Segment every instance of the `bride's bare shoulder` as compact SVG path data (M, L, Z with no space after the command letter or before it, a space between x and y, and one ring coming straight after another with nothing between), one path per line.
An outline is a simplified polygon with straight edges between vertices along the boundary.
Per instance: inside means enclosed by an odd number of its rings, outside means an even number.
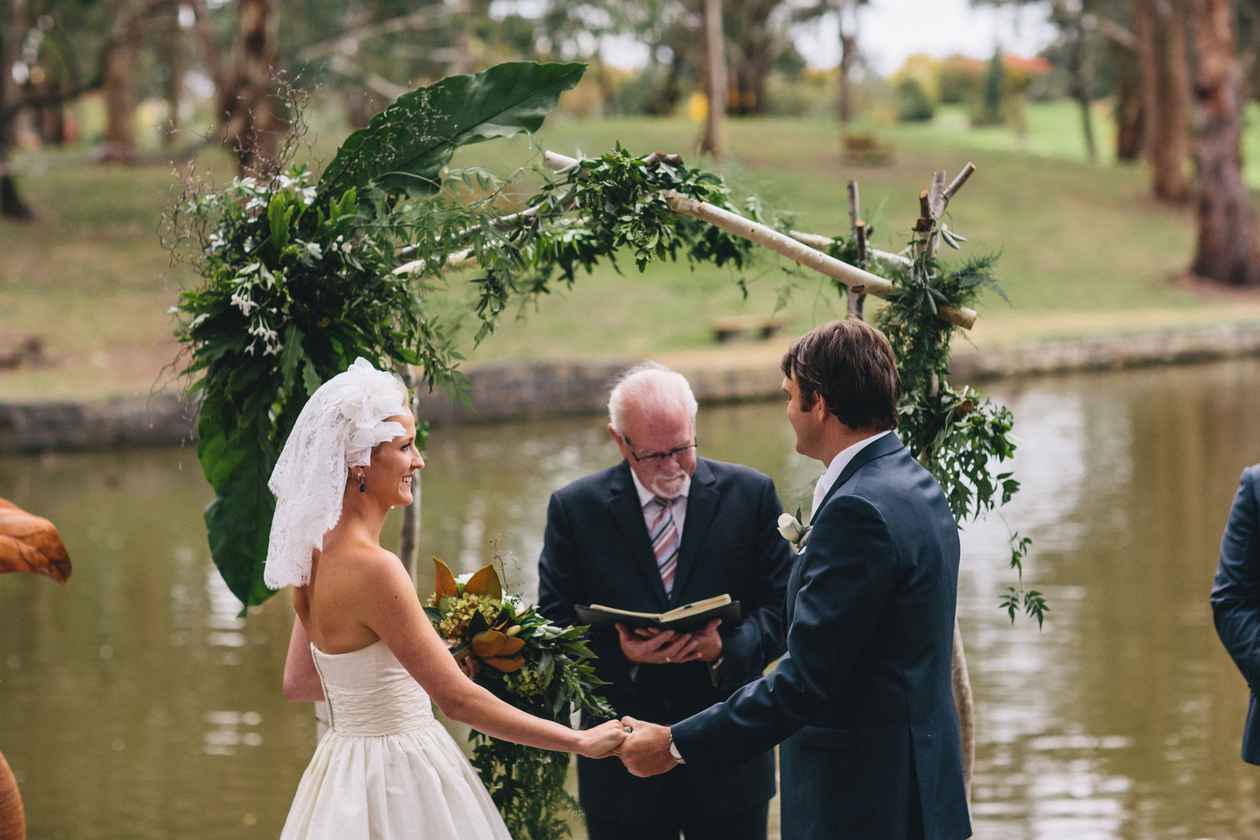
M336 566L340 577L352 577L359 584L377 582L384 584L396 582L400 573L404 579L409 580L399 558L394 554L378 545L365 542L348 542L341 544L329 545L325 547L323 558L325 566Z

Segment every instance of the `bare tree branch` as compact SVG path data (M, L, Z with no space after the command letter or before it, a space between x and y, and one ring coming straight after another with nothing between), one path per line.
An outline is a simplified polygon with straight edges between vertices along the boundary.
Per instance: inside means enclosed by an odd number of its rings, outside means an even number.
M424 30L437 22L439 18L447 16L439 9L427 8L415 12L362 26L341 34L335 37L310 44L299 49L296 54L299 61L308 62L329 54L353 55L363 41L399 32Z

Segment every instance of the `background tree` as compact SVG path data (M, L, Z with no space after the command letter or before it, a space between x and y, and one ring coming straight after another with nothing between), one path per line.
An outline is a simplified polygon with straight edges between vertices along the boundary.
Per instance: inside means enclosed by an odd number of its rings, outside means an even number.
M276 158L282 136L287 124L276 88L277 55L274 18L269 0L240 0L238 34L231 69L218 93L219 112L223 115L221 140L235 150L241 172L269 167Z
M1226 285L1260 285L1260 272L1255 245L1254 214L1241 169L1240 137L1242 124L1241 77L1234 30L1233 9L1229 0L1193 0L1197 70L1194 89L1197 113L1194 151L1198 174L1197 241L1192 271L1197 275Z
M727 74L721 0L704 0L707 109L704 132L701 144L701 151L719 158L723 154L722 121L725 114L727 97Z
M136 10L136 0L113 0L109 3L113 25L110 48L105 51L103 82L106 111L106 129L100 157L103 162L131 163L135 155L136 80L134 76L140 48L140 20Z
M1151 166L1153 192L1156 198L1173 203L1182 203L1190 197L1191 184L1186 165L1189 154L1190 83L1185 24L1185 16L1189 10L1185 0L1133 0L1133 29L1140 73L1144 119L1143 131L1145 155Z

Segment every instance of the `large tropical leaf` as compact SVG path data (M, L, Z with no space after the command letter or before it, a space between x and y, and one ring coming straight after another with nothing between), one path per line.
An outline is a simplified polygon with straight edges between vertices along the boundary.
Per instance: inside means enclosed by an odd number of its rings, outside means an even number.
M241 414L231 408L219 394L211 393L203 400L198 419L198 457L207 479L215 489L216 497L204 513L212 559L229 589L246 607L261 604L274 593L264 585L263 577L269 533L276 502L266 485L275 461L258 435L256 425L242 422Z
M65 546L55 526L49 520L29 513L7 500L0 498L0 572L26 572L46 575L63 584L71 574L71 563Z
M346 189L375 183L387 189L417 194L433 193L440 186L441 171L458 147L538 129L563 92L576 86L587 65L580 63L509 62L476 74L448 76L432 85L404 94L370 121L368 126L351 134L322 175L319 187L320 198L327 200L341 195Z

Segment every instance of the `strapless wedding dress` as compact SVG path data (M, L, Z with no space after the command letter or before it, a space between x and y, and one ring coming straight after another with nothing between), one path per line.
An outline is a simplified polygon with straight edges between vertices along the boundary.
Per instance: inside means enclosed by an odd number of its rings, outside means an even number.
M512 840L486 789L450 735L434 717L429 697L380 640L364 649L341 654L324 654L312 645L312 654L329 707L329 731L318 746L300 782L280 840L396 840L403 837L424 840Z

